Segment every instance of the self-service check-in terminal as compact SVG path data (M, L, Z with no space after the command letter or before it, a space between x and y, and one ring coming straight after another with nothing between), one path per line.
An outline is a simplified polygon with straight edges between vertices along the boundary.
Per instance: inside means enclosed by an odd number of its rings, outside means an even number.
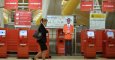
M58 29L56 33L57 34L56 37L56 53L59 55L64 55L65 53L65 47L64 43L65 45L64 36L63 29Z
M104 53L103 52L104 57L111 58L115 58L115 31L113 30L109 30L105 31L106 38L104 44L103 48L105 49L103 49Z
M87 30L85 34L87 37L85 41L84 39L85 44L84 47L85 45L84 50L84 57L87 58L95 58L96 56L96 49L95 45L96 47L95 42L95 31L93 30L88 30L88 32Z
M0 57L7 57L7 50L6 37L6 30L0 30Z
M19 39L18 52L18 58L28 58L29 57L29 53L28 42L28 30L19 30Z

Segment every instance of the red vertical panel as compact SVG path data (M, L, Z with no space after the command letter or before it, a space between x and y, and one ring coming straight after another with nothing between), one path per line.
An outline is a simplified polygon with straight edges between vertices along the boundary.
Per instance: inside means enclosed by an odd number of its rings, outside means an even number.
M18 9L18 0L5 0L5 8L8 9Z
M89 11L93 10L93 0L89 0L87 1L85 0L81 0L80 9L82 11Z
M96 51L99 52L103 52L103 48L102 50L103 46L102 48L104 37L104 30L96 30Z
M29 0L29 2L27 3L29 3L28 7L30 8L28 9L42 9L42 0Z
M114 0L104 0L102 3L102 11L105 12L114 12L115 10L115 4Z
M114 12L115 10L115 0L112 0L112 1L114 5Z

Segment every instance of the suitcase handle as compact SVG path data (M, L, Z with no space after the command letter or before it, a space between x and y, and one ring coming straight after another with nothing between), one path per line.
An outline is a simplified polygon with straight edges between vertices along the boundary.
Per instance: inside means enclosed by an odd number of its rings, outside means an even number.
M0 46L6 45L4 43L0 43Z
M20 46L26 46L28 44L20 44Z

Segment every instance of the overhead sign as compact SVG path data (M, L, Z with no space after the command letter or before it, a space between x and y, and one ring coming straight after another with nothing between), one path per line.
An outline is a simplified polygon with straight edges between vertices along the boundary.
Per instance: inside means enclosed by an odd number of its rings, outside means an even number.
M114 12L115 10L115 2L111 0L105 0L107 1L103 1L102 4L102 11L107 12Z
M50 28L63 28L64 24L67 24L67 20L65 19L70 18L71 20L71 22L70 22L73 26L74 18L73 16L61 16L55 15L57 16L53 15L49 15L48 17L47 15L47 21L48 19L47 26L45 27Z
M38 9L42 9L42 0L30 0L28 1L29 5L28 4L29 9L35 9L33 10Z
M89 26L90 24L90 29L105 29L106 16L106 14L102 13L90 13L90 19Z
M80 9L82 11L92 11L93 9L93 0L86 0L88 1L84 0L81 0Z
M31 12L25 11L16 11L15 16L15 27L31 27Z
M10 9L18 9L18 0L4 0L5 2L4 1L5 7L3 8Z

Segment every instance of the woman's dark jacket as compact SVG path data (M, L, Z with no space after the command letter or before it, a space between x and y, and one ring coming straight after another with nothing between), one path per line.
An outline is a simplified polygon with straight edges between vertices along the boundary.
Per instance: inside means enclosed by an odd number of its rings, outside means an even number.
M42 23L41 23L38 30L39 30L39 31L41 34L42 32L41 39L37 41L40 41L44 43L46 43L47 40L46 35L48 32Z

